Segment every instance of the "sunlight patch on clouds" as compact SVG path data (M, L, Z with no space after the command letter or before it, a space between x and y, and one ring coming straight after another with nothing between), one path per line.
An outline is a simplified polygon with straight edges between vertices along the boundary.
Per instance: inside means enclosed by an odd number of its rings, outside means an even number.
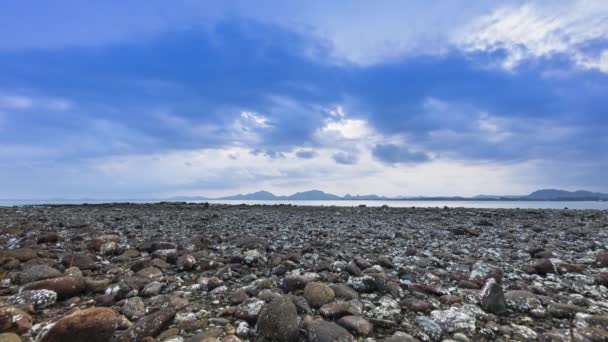
M369 124L365 119L354 119L348 118L348 115L342 106L337 106L326 111L329 116L325 121L324 124L315 134L316 138L322 141L331 140L331 138L358 140L365 138L371 137L378 134Z
M258 143L263 139L262 132L263 130L271 127L266 117L258 113L247 111L242 111L238 117L233 122L231 128L231 133L234 140L245 143Z
M502 67L507 70L513 70L526 59L544 58L559 54L563 54L580 67L588 69L595 69L606 72L605 65L602 61L604 54L599 58L585 51L585 45L608 39L608 2L592 0L578 0L566 2L551 2L547 4L529 3L519 6L506 6L497 9L490 14L479 18L458 33L455 39L455 43L466 51L473 52L490 52L505 51L506 55L502 62Z

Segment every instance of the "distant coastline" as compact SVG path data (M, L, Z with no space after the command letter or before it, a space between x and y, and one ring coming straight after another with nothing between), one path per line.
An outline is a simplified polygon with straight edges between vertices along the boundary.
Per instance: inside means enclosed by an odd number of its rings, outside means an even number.
M151 202L202 201L462 201L495 202L508 201L512 202L543 201L556 202L581 201L608 202L608 194L582 190L572 191L549 189L542 189L526 195L514 195L510 196L500 195L479 195L471 197L459 196L396 196L392 197L376 195L348 195L340 196L318 190L300 192L287 196L278 196L266 191L260 191L252 193L221 197L189 196L178 196L166 198L125 198L121 199L79 198L72 199L64 198L34 199L0 199L0 206L4 202L15 202L24 203L28 202L45 203L75 202L84 203L89 202L94 203L107 202Z

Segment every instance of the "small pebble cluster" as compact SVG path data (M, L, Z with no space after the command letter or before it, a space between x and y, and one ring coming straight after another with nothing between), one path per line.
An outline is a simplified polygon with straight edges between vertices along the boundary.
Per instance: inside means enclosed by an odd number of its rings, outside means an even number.
M286 205L240 206L176 203L13 207L0 207L0 342L38 341L43 342L133 342L344 341L608 341L608 211L566 210L356 207L299 207Z

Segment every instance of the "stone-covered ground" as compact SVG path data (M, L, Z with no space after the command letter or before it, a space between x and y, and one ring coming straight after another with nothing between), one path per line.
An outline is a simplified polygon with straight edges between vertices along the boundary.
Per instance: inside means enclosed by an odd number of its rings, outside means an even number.
M419 341L608 341L608 211L559 210L366 208L271 206L236 206L166 203L0 208L0 341L255 341Z

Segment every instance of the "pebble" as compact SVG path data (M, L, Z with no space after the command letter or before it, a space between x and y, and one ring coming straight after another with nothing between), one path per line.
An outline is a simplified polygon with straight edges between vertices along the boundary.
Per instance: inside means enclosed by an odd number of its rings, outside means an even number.
M27 341L37 341L53 331L58 323L86 310L112 310L116 324L109 341L193 341L315 340L418 341L519 341L532 340L569 341L571 336L580 341L608 340L608 245L608 212L594 210L389 208L305 207L275 205L233 206L214 204L160 203L156 204L105 204L101 205L0 208L0 227L8 227L0 237L1 296L0 332ZM87 340L105 337L102 332Z

